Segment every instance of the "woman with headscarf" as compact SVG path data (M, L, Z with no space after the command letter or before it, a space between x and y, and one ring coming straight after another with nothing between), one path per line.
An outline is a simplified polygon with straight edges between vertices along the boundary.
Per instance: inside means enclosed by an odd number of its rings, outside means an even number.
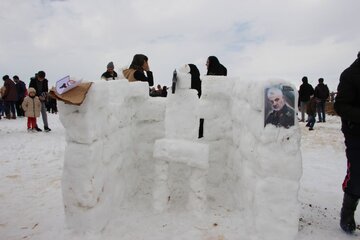
M201 96L201 84L200 73L196 65L192 64L188 64L189 68L190 68L190 72L189 72L191 76L191 89L196 89L198 93L198 97L200 98Z
M151 73L148 63L148 57L142 54L135 54L129 68L124 70L123 69L123 74L125 77L129 82L140 81L144 81L149 83L149 86L153 86L153 76L152 71ZM146 71L146 76L145 74Z
M213 56L209 56L206 63L207 69L207 74L205 75L212 75L223 76L227 76L227 71L226 67L223 66L219 61L217 57Z
M201 96L202 91L201 90L201 83L200 74L199 70L196 65L192 64L188 64L188 66L190 70L189 72L191 76L191 89L193 89L197 90L198 94L199 99ZM202 138L203 136L203 130L204 122L204 118L200 118L198 137L198 138Z

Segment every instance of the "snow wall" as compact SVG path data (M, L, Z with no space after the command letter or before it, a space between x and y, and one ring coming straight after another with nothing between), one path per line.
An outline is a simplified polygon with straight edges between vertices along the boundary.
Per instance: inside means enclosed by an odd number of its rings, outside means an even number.
M268 125L264 128L264 89L270 82L249 82L239 78L207 76L202 78L202 96L198 100L197 91L190 89L190 74L179 72L176 94L169 93L167 98L150 97L147 83L122 80L94 82L81 106L59 103L60 119L66 130L66 145L62 182L63 200L68 228L78 233L104 234L120 221L123 230L134 225L130 219L137 222L138 227L135 231L142 232L141 228L150 225L140 222L147 218L150 222L162 221L169 224L173 216L186 227L182 231L196 225L223 224L215 230L202 230L202 235L188 234L188 239L213 239L209 235L224 236L220 239L294 239L298 231L299 206L298 199L299 181L302 174L302 164L300 148L300 132L298 124L288 129ZM167 233L152 226L151 230L160 235L153 239L170 239L171 229ZM204 118L204 138L197 139L200 118ZM140 239L140 236L133 236L128 239ZM171 239L187 239L185 236ZM129 221L121 221L125 216ZM180 224L172 230L181 228Z

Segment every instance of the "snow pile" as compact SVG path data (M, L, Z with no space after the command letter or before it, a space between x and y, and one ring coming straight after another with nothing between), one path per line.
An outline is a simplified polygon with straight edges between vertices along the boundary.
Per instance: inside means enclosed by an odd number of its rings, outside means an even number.
M300 179L302 172L300 148L300 130L298 124L288 129L268 125L264 128L264 82L247 82L237 78L217 77L205 77L202 82L203 92L201 99L197 99L197 93L189 88L190 74L180 72L176 93L164 98L149 98L147 83L122 81L94 82L82 106L60 105L61 120L66 130L65 162L63 171L62 186L67 226L79 234L94 233L103 236L120 236L124 239L143 239L145 232L155 239L247 239L294 239L298 230L299 206L297 199ZM200 118L204 118L204 138L197 139ZM201 226L222 226L211 230ZM181 224L175 224L174 219Z

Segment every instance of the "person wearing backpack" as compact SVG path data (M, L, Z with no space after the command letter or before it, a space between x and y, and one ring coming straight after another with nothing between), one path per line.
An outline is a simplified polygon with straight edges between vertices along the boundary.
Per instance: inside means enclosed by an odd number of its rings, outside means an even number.
M318 80L318 84L315 88L314 93L314 95L317 100L317 108L318 118L318 122L326 122L325 117L325 104L330 94L328 86L325 83L324 85L324 80L323 78L319 78Z

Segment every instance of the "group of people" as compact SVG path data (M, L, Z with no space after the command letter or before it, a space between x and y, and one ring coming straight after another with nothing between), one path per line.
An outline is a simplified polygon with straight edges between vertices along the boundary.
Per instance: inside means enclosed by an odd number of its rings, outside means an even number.
M154 85L153 74L151 70L150 72L150 69L148 61L148 57L142 54L135 54L129 68L123 70L123 75L129 82L140 81L148 82L150 87ZM115 80L118 79L118 75L116 71L114 70L114 66L113 62L109 62L107 66L107 71L102 74L101 78L107 81L111 80Z
M29 88L26 88L26 84L22 81L15 75L12 80L8 75L3 76L4 83L0 91L0 98L4 104L5 119L15 119L18 117L27 117L27 127L28 131L35 131L39 132L43 130L38 127L36 119L41 114L44 126L44 131L47 132L51 131L48 124L47 115L47 107L46 105L48 97L48 80L44 77L46 77L45 71L39 71L35 76L30 79ZM0 117L1 120L1 114Z
M159 84L158 83L156 90L155 87L150 88L150 96L153 97L167 97L168 91L167 93L168 88L167 86L163 86L163 87Z
M142 54L135 54L129 68L123 70L122 73L125 78L130 82L139 81L148 82L150 87L154 85L154 81L153 74L149 66L148 57ZM207 73L206 75L210 75L227 76L227 68L222 65L216 56L209 56L206 61ZM200 98L201 92L201 87L200 74L198 68L193 64L188 64L190 68L190 73L192 76L192 84L191 88L198 90L198 94ZM101 79L108 81L118 79L118 75L114 68L113 62L109 62L107 66L107 70L101 75ZM163 93L160 96L166 97L168 88L165 86L162 87L158 84L157 89L153 88L150 89L150 96L159 96L159 93ZM195 80L197 74L199 74L199 81Z
M328 100L330 96L330 92L328 86L324 82L324 78L319 78L317 86L316 85L315 90L312 85L308 82L308 79L305 75L302 79L302 83L299 89L299 107L301 114L300 122L307 122L306 126L310 128L308 129L313 131L316 120L316 114L318 117L318 122L326 122L326 118L325 105ZM306 113L308 117L305 121L305 113Z
M0 90L0 119L5 114L6 119L16 119L16 115L20 117L24 115L21 105L26 95L26 87L24 82L20 80L17 75L13 76L13 80L6 74L3 78L4 83Z
M342 124L342 130L345 140L347 163L347 173L342 185L344 194L341 211L340 226L346 233L353 233L357 228L354 216L360 197L360 75L360 51L355 61L346 69L341 74L334 105L335 110L341 118ZM13 76L13 80L7 75L3 76L4 85L0 90L0 99L4 104L5 118L10 119L16 119L16 116L24 116L28 118L27 125L29 131L42 131L37 124L36 119L41 113L45 131L51 131L48 124L45 101L49 90L45 72L40 70L30 81L28 90L23 80L22 82L17 75ZM307 121L307 125L312 131L318 114L318 122L326 122L325 104L331 94L323 78L319 78L315 90L308 81L308 77L304 76L299 91L299 107L301 114L301 122ZM294 110L287 107L283 91L275 88L271 88L266 92L273 111L268 115L265 125L269 123L287 128L293 125L294 115ZM140 81L148 82L151 87L154 83L153 74L150 70L147 56L136 53L129 67L122 72L124 76L129 82ZM209 56L206 62L207 70L207 75L227 76L227 70L215 56ZM201 95L201 86L200 73L195 64L187 64L191 77L191 88L197 90L199 99ZM106 80L117 80L117 74L114 70L114 65L111 61L107 66L107 71L100 76ZM199 138L203 137L203 131L204 119L200 119ZM156 90L167 91L167 87L158 85ZM0 103L0 120L3 109ZM305 120L305 112L309 117Z
M299 90L299 106L301 113L301 122L305 122L305 111L308 115L307 124L309 130L313 130L316 114L318 114L318 122L326 122L325 104L329 97L335 98L334 107L335 111L341 118L341 129L344 135L347 161L347 171L342 186L344 194L340 214L340 226L344 232L351 234L355 231L357 227L354 216L360 197L360 51L356 59L348 68L344 70L340 76L340 81L337 89L337 93L330 94L327 85L324 84L324 78L318 78L318 85L314 88L309 84L306 75L302 79L302 84ZM272 124L281 127L287 128L293 124L294 120L294 111L287 106L283 91L278 88L269 88L267 91L267 99L271 105L272 110L266 119L265 124Z
M341 73L339 83L337 89L337 93L329 94L329 89L323 82L322 78L319 79L319 84L313 89L311 85L307 82L307 77L302 78L303 82L300 88L299 93L300 108L303 110L307 105L310 125L315 123L314 119L316 114L315 107L319 116L318 122L325 122L325 103L329 97L331 102L331 97L335 98L334 105L335 112L341 117L341 127L345 140L345 150L347 161L347 169L345 177L342 184L343 198L340 214L340 226L344 232L351 234L354 233L357 227L354 216L360 197L360 52L358 52L356 60L347 68ZM302 110L302 116L301 120L304 121L304 114Z

